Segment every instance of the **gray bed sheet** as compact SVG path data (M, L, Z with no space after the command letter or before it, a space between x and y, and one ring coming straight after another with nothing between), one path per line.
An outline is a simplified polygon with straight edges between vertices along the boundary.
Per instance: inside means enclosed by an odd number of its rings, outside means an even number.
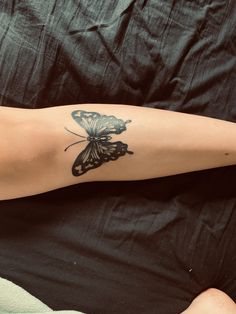
M197 294L210 287L215 287L227 292L236 302L236 256L236 191L235 186L236 168L232 166L142 181L85 183L30 197L0 202L0 275L20 285L54 309L75 309L86 313L101 314L176 314L186 308ZM0 0L0 105L27 108L40 108L60 105L88 103L118 103L164 109L209 116L236 122L236 2L232 0L135 0L106 1L102 0L55 1L33 0Z

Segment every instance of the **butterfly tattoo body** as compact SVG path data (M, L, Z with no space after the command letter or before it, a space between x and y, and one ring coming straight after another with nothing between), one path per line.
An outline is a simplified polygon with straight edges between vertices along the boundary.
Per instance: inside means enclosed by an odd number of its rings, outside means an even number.
M65 128L69 132L78 136L85 139L80 141L73 143L66 148L65 151L70 147L81 142L88 141L86 148L77 156L72 167L72 174L75 176L79 176L85 173L90 170L98 167L102 165L103 163L118 159L118 158L127 154L132 154L134 153L128 150L128 145L120 141L110 142L112 138L109 134L119 134L126 130L126 124L132 121L130 120L124 121L113 116L102 115L96 112L89 112L81 110L77 110L72 112L72 116L75 121L83 128L84 128L88 136L86 137L73 132Z

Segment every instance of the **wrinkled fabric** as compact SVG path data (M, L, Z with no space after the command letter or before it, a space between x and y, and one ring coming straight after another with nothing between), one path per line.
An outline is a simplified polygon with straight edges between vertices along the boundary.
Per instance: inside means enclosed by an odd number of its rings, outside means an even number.
M236 228L236 197L235 186L236 168L231 166L142 181L85 183L30 197L0 202L0 275L21 286L55 310L68 309L97 314L157 314L174 314L182 312L197 294L210 287L215 287L224 291L236 301L236 270L235 266ZM165 109L214 117L236 122L236 2L232 0L130 0L110 1L100 0L56 1L28 0L24 1L0 0L0 105L27 108L38 108L78 103L118 103Z
M39 300L23 289L19 286L10 281L0 277L0 314L8 314L12 313L19 314L33 314L31 313L38 314L85 314L77 311L54 311L44 304Z

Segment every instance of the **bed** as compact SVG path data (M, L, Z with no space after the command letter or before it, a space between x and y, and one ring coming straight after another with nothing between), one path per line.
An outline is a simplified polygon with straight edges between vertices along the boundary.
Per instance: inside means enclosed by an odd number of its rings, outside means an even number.
M83 183L39 195L0 202L0 276L20 285L54 310L77 310L90 314L177 314L184 310L199 293L210 287L221 289L236 301L236 191L235 186L236 166L218 168L141 181ZM107 103L136 105L202 115L236 122L236 2L232 0L116 0L112 1L98 0L38 1L0 0L0 105L24 108L41 108L59 105L87 103Z

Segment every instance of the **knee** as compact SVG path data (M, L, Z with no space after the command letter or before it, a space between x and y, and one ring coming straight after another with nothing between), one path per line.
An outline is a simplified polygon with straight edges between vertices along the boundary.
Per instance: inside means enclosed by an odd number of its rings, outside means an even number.
M206 304L204 305L214 306L219 308L223 306L225 306L229 304L235 305L234 301L230 298L227 294L220 290L215 288L209 288L203 292L198 296L194 299L194 302L200 302Z
M196 314L194 313L211 314L211 313L218 314L235 314L236 312L236 305L235 303L227 294L220 290L215 288L209 288L197 296L192 302L187 310L182 313Z

